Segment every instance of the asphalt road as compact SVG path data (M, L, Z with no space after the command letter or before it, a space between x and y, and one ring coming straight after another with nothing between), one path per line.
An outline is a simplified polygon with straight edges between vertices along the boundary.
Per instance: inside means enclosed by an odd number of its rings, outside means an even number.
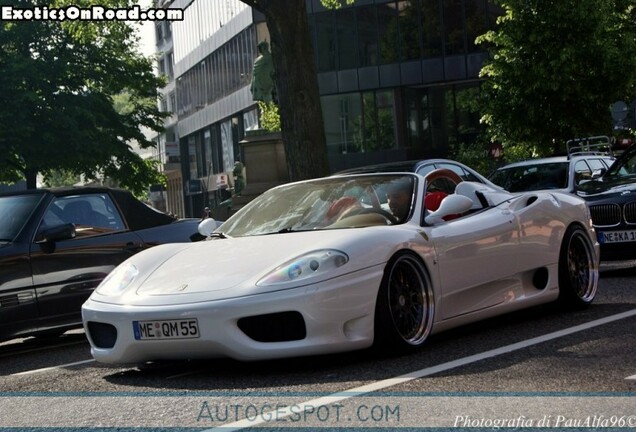
M334 428L341 430L357 427L365 430L395 428L543 428L617 428L636 431L636 269L602 273L596 300L590 308L576 312L564 312L550 304L432 336L423 350L407 356L378 355L365 351L346 354L251 363L223 360L151 364L143 367L115 367L101 365L93 361L81 329L47 342L30 339L0 343L0 427L22 430L35 427L88 429L98 428L160 430L234 430L264 428L268 430Z

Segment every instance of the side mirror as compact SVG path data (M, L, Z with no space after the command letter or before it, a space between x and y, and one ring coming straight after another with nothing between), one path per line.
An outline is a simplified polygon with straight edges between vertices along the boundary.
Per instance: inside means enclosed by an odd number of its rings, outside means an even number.
M39 244L50 243L75 238L76 234L75 226L71 223L60 225L45 229L38 233L35 239L35 243Z
M592 172L591 179L597 179L601 177L605 174L607 170L605 168L601 168L596 170L595 170Z
M431 213L425 218L425 222L430 225L434 225L443 222L445 217L450 215L463 213L471 209L473 205L473 201L469 198L465 196L456 194L452 194L443 199L437 211Z
M207 237L206 238L211 236L214 231L217 227L217 225L216 221L212 218L207 218L205 219L199 223L198 227L198 231L202 236Z

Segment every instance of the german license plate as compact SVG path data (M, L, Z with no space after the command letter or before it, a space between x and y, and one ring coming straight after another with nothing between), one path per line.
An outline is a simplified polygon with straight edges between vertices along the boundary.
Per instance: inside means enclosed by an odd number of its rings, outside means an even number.
M599 232L599 242L602 244L608 243L612 243L629 242L636 241L636 230L628 230L624 231L615 231Z
M169 320L151 321L133 321L133 329L135 340L146 340L151 339L155 340L162 339L187 339L199 337L199 329L197 319L190 319Z

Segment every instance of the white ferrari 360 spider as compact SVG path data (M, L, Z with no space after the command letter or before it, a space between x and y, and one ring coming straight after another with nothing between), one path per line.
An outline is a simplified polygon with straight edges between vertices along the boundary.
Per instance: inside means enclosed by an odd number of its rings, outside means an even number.
M262 194L217 228L212 219L202 221L200 231L209 238L203 242L160 245L132 256L110 273L82 307L83 321L94 358L104 363L137 363L151 360L226 357L251 360L340 352L375 346L385 349L406 351L420 347L432 333L539 304L558 301L568 308L584 307L594 300L598 283L598 245L585 201L575 196L557 192L534 192L512 195L482 183L462 182L452 173L441 170L424 177L406 173L343 175L281 185ZM452 194L431 190L437 181L454 186Z

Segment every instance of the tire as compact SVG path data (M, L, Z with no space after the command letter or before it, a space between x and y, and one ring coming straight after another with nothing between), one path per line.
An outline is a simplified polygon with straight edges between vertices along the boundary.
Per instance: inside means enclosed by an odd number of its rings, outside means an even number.
M393 257L387 264L378 294L376 305L374 325L374 348L380 352L399 353L405 353L413 351L424 344L432 328L435 307L432 287L426 271L420 259L414 254L410 252L402 252Z
M559 301L566 309L581 309L587 307L594 299L597 291L599 274L598 265L593 245L585 230L579 226L570 226L567 230L561 246L559 260Z

